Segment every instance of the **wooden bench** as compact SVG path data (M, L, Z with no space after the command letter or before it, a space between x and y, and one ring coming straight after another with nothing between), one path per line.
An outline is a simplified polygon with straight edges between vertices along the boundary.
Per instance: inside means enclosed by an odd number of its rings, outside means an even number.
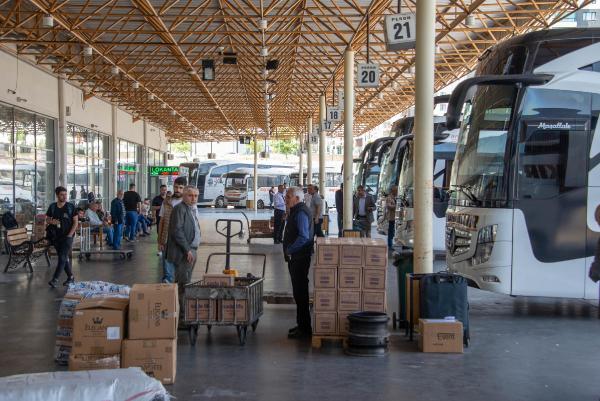
M28 268L30 273L33 273L32 262L39 257L44 256L48 265L51 265L48 251L50 245L45 238L38 241L32 241L25 227L8 230L6 231L5 245L9 258L6 266L4 270L5 273L11 269L15 270L22 265Z

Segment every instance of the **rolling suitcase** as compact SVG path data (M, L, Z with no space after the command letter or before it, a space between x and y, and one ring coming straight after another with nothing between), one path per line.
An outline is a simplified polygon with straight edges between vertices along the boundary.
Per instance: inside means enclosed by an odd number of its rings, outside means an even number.
M420 279L420 318L442 319L448 316L453 316L463 324L463 342L466 347L469 343L469 320L468 316L469 308L467 296L467 280L463 277L455 274L445 273L435 273L426 275Z

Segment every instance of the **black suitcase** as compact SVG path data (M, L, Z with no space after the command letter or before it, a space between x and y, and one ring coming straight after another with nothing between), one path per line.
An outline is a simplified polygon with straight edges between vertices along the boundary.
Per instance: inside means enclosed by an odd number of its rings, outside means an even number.
M448 316L453 316L463 324L463 342L466 347L469 343L469 319L468 315L469 309L467 294L467 280L463 277L459 275L447 273L436 273L426 275L420 279L420 318L429 319L442 319Z

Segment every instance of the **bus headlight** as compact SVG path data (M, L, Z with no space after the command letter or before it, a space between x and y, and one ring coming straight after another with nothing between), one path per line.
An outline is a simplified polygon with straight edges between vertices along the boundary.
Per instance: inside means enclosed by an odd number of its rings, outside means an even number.
M477 240L477 244L475 253L472 259L472 264L477 265L482 264L486 262L490 259L497 232L497 225L496 224L492 225L486 226L479 230Z

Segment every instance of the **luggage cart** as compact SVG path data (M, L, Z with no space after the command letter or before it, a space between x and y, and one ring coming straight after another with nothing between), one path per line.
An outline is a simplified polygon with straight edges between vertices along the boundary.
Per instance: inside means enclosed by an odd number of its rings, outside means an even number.
M248 326L250 326L254 332L263 313L263 288L266 264L266 255L254 253L213 253L208 256L205 273L209 273L210 263L213 256L251 256L263 258L262 277L255 277L250 274L246 277L236 277L234 287L219 287L212 285L206 285L203 280L186 285L185 290L184 320L189 326L190 345L195 346L200 325L205 325L210 333L212 325L221 326L236 326L240 346L245 345ZM244 315L238 315L238 306L246 311ZM232 312L226 312L225 306L227 303Z
M79 252L78 259L80 261L84 260L89 260L92 254L111 254L113 255L118 254L121 259L131 259L133 255L133 251L129 249L118 250L104 249L92 249L91 244L91 227L87 224L81 224L79 230L80 241L80 245L79 249L74 249L75 252Z
M250 220L245 213L241 212L245 218L247 223L248 231L248 236L247 243L250 244L252 239L261 238L266 238L273 239L274 231L274 219L272 216L270 220Z
M222 326L236 326L240 346L245 344L248 325L255 331L260 317L263 313L263 287L266 265L266 255L255 253L231 253L231 238L237 236L241 238L244 234L242 221L234 219L218 219L215 224L215 231L226 238L226 253L211 253L207 259L205 273L209 272L211 259L215 256L225 256L225 271L231 271L231 256L244 256L261 257L263 261L261 277L256 277L249 273L244 277L235 277L233 287L207 285L204 280L186 285L184 296L184 320L189 326L190 343L194 347L197 340L199 325L206 325L209 333L213 325ZM245 311L244 315L238 317L238 305ZM233 224L239 224L239 229L236 233L232 229ZM226 313L225 305L232 309Z

